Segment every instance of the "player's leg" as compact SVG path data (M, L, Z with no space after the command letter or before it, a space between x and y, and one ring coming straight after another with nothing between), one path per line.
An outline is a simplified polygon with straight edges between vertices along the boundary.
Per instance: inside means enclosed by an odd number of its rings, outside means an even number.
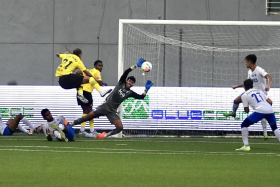
M92 110L90 113L85 116L81 118L79 118L75 120L71 123L68 125L72 126L77 125L90 120L97 117L101 116L103 114L96 113L96 111L93 112Z
M261 121L262 129L263 127L263 132L264 140L267 140L268 139L267 130L267 120L266 119L262 119Z
M119 117L116 113L111 112L105 115L107 116L107 117L111 123L115 125L116 128L108 133L104 132L100 135L97 135L96 138L106 138L113 135L117 134L123 130L123 126L121 121Z
M242 102L241 98L242 94L236 98L233 103L233 107L232 112L230 112L226 114L224 114L224 116L229 117L229 116L236 117L236 112L238 108L240 103Z
M63 125L63 127L62 126L58 126L62 129L63 128L63 132L64 132L66 137L68 140L69 141L75 141L74 137L75 135L74 129L70 126L68 125ZM61 123L60 125L62 125Z
M248 127L253 124L256 123L265 117L265 115L260 113L254 112L254 113L250 115L243 121L241 125L241 130L243 143L244 145L240 148L235 150L242 151L250 151L250 147L248 139L248 133L249 135Z
M102 89L102 88L93 77L84 76L82 84L89 83L100 93L101 97L105 97L104 96L112 91L112 89L107 89L109 90Z
M10 131L11 131L12 134L18 127L18 125L20 121L21 120L25 117L21 114L17 115L13 120L9 120L7 123L7 132Z
M32 135L35 127L34 126L28 119L24 117L21 121L26 125L29 127L28 135Z
M280 143L280 130L277 128L275 114L273 113L271 114L267 114L265 117L265 118L268 122L270 124L271 128L278 140Z

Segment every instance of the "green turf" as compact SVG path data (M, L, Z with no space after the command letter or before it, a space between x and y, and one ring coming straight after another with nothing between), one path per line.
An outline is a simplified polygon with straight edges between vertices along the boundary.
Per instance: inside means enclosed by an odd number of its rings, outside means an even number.
M198 187L213 186L217 187L244 186L248 187L253 186L279 186L278 174L280 170L280 146L274 138L267 141L260 139L250 139L251 151L247 153L237 152L234 150L242 146L241 139L213 138L180 138L120 139L112 139L98 140L90 138L77 138L76 142L47 142L42 135L30 137L22 134L16 134L15 136L9 137L0 136L0 186L6 187L21 186L50 186L54 187L69 186L114 186L119 187L133 186L193 186Z

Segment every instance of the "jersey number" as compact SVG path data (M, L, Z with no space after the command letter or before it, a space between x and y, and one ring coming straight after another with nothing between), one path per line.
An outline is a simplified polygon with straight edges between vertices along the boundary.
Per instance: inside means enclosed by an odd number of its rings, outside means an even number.
M257 102L258 103L262 101L264 101L264 100L260 94L261 93L258 93L250 95L253 97L255 97L255 98Z
M69 62L65 67L66 70L67 68L72 62L73 61L69 61ZM63 62L66 63L68 62L68 59L64 59Z

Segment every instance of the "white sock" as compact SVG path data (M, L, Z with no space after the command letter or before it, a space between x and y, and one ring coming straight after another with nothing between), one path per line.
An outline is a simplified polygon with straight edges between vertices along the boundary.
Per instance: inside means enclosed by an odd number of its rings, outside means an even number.
M242 134L242 141L243 139L244 146L249 146L248 137L249 131L248 133L248 128L247 127L243 127L241 130Z
M263 131L264 135L267 135L267 121L264 119L262 119L261 122L262 128L263 126Z
M63 131L65 128L66 127L62 124L59 124L59 128Z
M18 124L18 129L23 132L25 133L29 133L29 131L25 129L22 125Z
M61 139L61 137L60 133L56 130L55 132L54 130L54 136L59 139Z
M85 127L80 127L80 131L82 132L85 131Z
M234 102L233 107L233 111L232 111L235 115L236 113L236 112L239 106L239 104L235 104Z
M34 129L34 125L27 119L25 117L20 120L31 129Z
M93 131L94 133L94 128L92 129L90 129L91 134Z
M280 143L280 130L279 129L275 129L277 130L274 130L274 133Z

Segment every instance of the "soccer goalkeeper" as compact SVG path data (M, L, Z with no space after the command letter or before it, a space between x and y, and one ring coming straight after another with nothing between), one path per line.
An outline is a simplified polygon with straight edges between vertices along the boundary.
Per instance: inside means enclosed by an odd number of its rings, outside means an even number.
M106 100L103 104L96 108L96 110L91 112L87 115L74 121L71 125L73 126L100 116L106 116L111 123L115 125L115 129L108 133L103 132L101 135L98 135L94 138L106 138L106 137L114 135L122 131L123 129L122 120L121 122L120 118L117 113L117 109L122 102L126 99L130 97L132 97L136 99L144 99L149 89L152 87L153 83L149 80L146 82L145 87L144 94L140 95L136 93L129 89L135 84L136 80L134 76L127 77L129 73L130 72L134 69L138 67L141 67L143 63L147 60L140 58L136 64L126 70L125 71L121 77L118 83L114 89L106 99Z

